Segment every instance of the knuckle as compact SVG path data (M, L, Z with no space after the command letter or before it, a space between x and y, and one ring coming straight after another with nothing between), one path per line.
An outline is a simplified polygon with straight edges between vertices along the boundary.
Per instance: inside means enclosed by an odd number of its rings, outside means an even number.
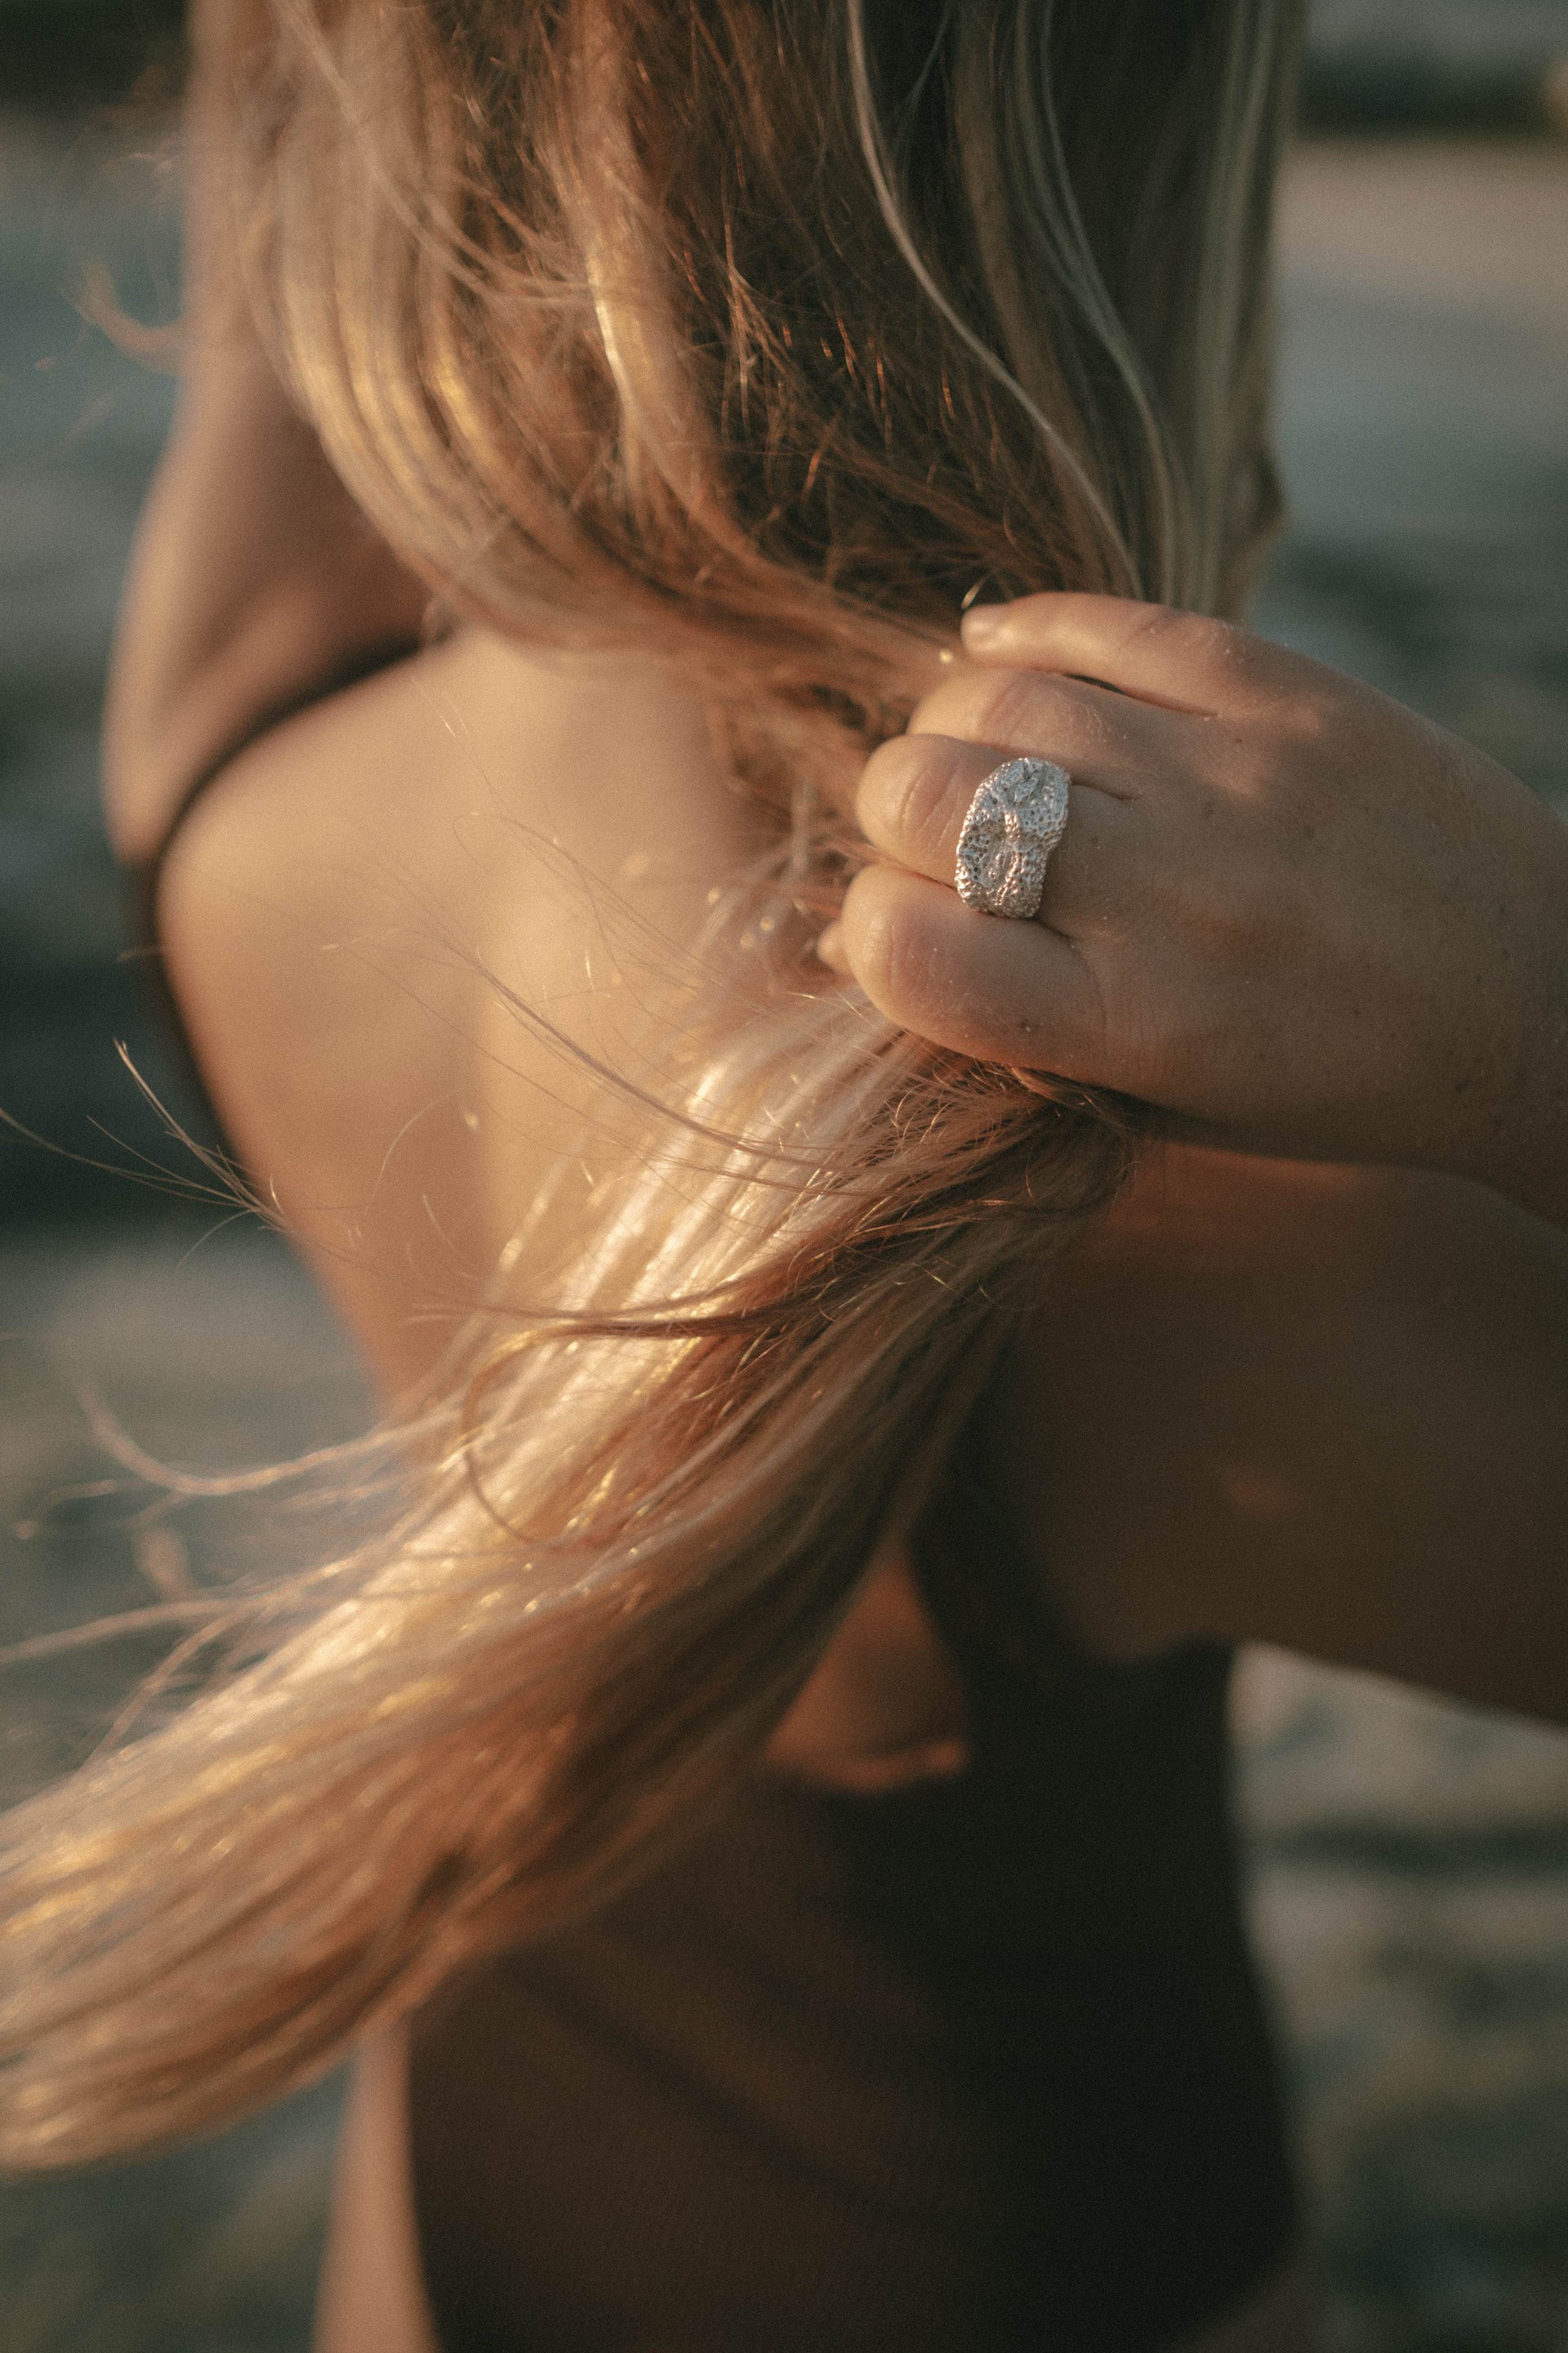
M1242 625L1231 619L1167 605L1155 605L1141 608L1123 641L1124 649L1145 640L1164 645L1216 669L1239 670L1252 665L1259 641Z
M971 708L969 730L981 741L1009 750L1031 751L1037 748L1041 724L1041 691L1034 673L1016 669L992 673L978 687Z
M919 999L922 957L905 895L896 888L894 879L879 869L869 868L855 878L847 892L841 919L849 959L856 976L875 1005L896 1017Z
M963 735L975 694L979 673L967 663L947 676L922 696L912 711L906 732L909 735L938 733Z
M1170 642L1193 644L1193 631L1205 626L1201 618L1179 607L1160 602L1130 605L1114 632L1106 631L1107 648L1118 656L1134 655L1144 646L1157 647Z
M1177 894L1172 907L1195 966L1229 989L1243 984L1248 990L1289 965L1287 948L1291 934L1291 892L1276 877L1246 868L1232 873L1223 892L1191 888Z
M857 797L861 826L870 839L891 852L914 860L941 847L948 828L952 790L952 760L943 746L931 737L906 735L885 742L869 758Z
M1187 613L1173 616L1195 640L1201 640L1215 656L1228 661L1245 657L1253 642L1249 634L1241 625L1227 617Z

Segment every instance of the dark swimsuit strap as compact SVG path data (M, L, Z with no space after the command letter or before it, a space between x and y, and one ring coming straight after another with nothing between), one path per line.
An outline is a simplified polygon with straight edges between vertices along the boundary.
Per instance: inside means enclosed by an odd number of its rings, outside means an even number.
M963 1425L940 1485L913 1531L910 1551L916 1578L942 1639L950 1650L970 1704L973 1736L984 1743L981 1694L1012 1716L1037 1699L1043 1685L1093 1666L1052 1610L1004 1508L986 1434L987 1401L994 1380L1005 1377L1005 1360L991 1376ZM233 1169L243 1168L215 1107L165 962L158 902L169 857L192 813L252 744L300 712L407 657L413 648L402 640L368 649L309 690L268 707L197 774L182 792L153 851L128 870L131 952L183 1077Z
M192 813L243 753L268 733L318 703L408 657L416 649L406 639L386 640L356 653L304 690L266 706L189 781L174 804L163 831L149 853L127 865L127 926L131 942L126 959L135 965L157 1021L187 1084L222 1143L226 1156L234 1159L193 1046L188 1026L169 978L160 914L160 895L169 857Z

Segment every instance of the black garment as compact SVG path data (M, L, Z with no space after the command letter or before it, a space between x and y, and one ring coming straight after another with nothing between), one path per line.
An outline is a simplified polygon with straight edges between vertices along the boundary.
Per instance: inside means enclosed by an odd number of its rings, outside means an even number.
M919 1540L921 1583L965 1683L973 1763L963 1776L873 1798L814 1793L758 1774L713 1831L590 1923L460 1977L415 2021L411 2105L416 2206L430 2296L447 2353L1142 2353L1226 2310L1282 2259L1292 2231L1291 2185L1268 2034L1237 1911L1225 1724L1229 1651L1195 1644L1131 1670L1089 1660L1044 1620L964 1451ZM138 880L142 943L161 982L154 920L163 850Z
M1197 1644L1135 1670L1110 1668L1025 1625L1021 1595L993 1608L1017 1575L989 1530L977 1542L930 1525L921 1544L921 1581L967 1686L973 1764L963 1777L873 1798L816 1794L758 1776L717 1830L587 1926L474 1970L416 2021L412 2064L414 2189L430 2296L447 2353L1116 2353L1155 2347L1237 2303L1288 2252L1293 2201L1269 2039L1237 1912L1227 1797L1226 1650Z

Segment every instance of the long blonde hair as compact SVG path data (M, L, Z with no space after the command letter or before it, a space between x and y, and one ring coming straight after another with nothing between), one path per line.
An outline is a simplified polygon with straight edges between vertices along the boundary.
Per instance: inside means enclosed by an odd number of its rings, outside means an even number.
M295 395L363 509L458 609L514 637L655 648L700 681L727 733L738 775L773 815L777 855L718 913L651 1146L597 1205L570 1282L526 1314L476 1315L424 1418L396 1438L409 1490L392 1526L311 1576L225 1604L192 1640L225 1639L223 1672L6 1820L1 1858L0 2160L65 2164L216 2123L322 2070L356 2033L402 2015L466 1957L572 1917L641 1870L752 1761L826 1641L879 1538L918 1509L926 1480L1051 1259L1119 1182L1137 1116L1072 1089L971 1062L899 1033L810 963L808 944L858 858L842 756L903 724L911 635L947 638L964 601L1066 585L1232 609L1277 512L1267 441L1268 214L1297 33L1289 0L272 0L237 186L250 293Z

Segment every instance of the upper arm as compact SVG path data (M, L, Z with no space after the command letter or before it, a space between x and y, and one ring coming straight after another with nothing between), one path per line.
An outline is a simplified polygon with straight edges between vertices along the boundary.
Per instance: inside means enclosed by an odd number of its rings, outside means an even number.
M369 2046L356 2061L335 2164L328 2236L317 2306L313 2353L439 2353L423 2280L409 2165L406 2042L400 2033Z
M1220 1155L1174 1153L1123 1222L1089 1245L1041 1306L1021 1367L1014 1443L1026 1450L1034 1536L1042 1566L1091 1644L1125 1656L1194 1635L1270 1641L1479 1701L1563 1718L1568 1710L1568 1237L1482 1187L1437 1176L1289 1166Z
M195 55L186 112L186 282L182 393L175 423L140 523L121 611L107 710L105 770L109 825L121 854L135 862L154 853L187 789L275 715L417 640L429 594L357 508L279 382L238 293L246 276L232 250L237 105L269 13L252 0L199 0L191 16Z

